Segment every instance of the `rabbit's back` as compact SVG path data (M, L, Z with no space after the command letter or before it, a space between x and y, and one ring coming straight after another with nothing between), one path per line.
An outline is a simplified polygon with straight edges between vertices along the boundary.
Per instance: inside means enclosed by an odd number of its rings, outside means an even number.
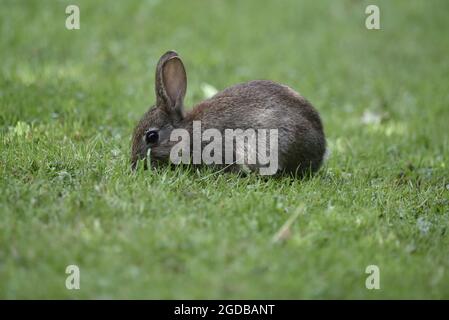
M309 102L288 86L265 80L258 80L232 86L218 93L211 98L200 103L189 112L184 120L187 127L193 121L201 121L202 130L214 128L223 133L225 129L278 129L278 159L280 169L291 172L299 172L311 169L315 172L320 166L324 156L326 144L321 121L318 113Z

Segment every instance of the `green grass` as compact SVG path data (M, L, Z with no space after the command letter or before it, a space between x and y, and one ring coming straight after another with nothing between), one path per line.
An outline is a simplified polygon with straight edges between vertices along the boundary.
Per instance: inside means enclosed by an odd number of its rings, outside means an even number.
M449 1L433 1L244 1L7 1L0 3L0 298L427 298L449 298L449 141L448 137L449 103L449 40L447 36ZM266 179L183 169L129 173L130 136L137 120L154 100L154 67L160 55L168 49L176 49L185 60L189 81L186 105L191 105L203 99L202 84L209 84L219 89L251 79L270 79L290 85L310 100L321 113L332 154L317 176L306 180ZM365 6L372 3L380 5L382 31L370 31L365 28ZM78 3L81 11L81 30L65 30L65 6ZM81 291L65 289L65 267L71 263L81 267ZM365 289L365 267L372 264L379 265L381 290ZM284 239L273 243L272 238L292 215L297 215ZM364 123L361 118L368 112L380 116L380 123Z

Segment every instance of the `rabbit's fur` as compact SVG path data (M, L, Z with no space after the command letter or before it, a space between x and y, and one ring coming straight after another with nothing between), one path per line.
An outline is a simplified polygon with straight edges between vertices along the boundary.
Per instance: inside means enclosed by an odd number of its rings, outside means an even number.
M302 175L307 172L316 172L322 164L326 146L322 123L319 114L307 100L287 86L264 80L258 80L232 86L220 92L195 106L190 112L184 114L183 101L186 92L187 80L184 65L176 52L170 50L160 58L156 71L156 105L152 107L145 113L133 133L131 160L133 169L135 169L139 160L145 159L150 148L151 166L170 162L170 150L177 142L170 141L170 134L174 128L184 128L192 135L192 121L201 121L201 129L216 128L223 134L225 129L278 129L278 173L284 172ZM154 130L158 132L158 142L149 144L145 138L148 130ZM242 166L224 164L220 166L230 170L241 170ZM246 165L245 169L256 170L258 164ZM234 149L234 154L240 151Z

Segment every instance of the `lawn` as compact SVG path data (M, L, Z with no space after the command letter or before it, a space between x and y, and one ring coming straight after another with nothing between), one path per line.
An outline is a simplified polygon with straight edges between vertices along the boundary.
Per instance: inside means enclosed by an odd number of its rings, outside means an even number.
M448 1L347 1L181 1L1 1L0 19L0 298L238 298L449 298L449 72ZM321 113L331 155L317 175L305 179L248 177L183 168L130 172L130 139L134 125L154 100L154 69L160 55L171 48L177 50L186 65L188 77L187 107L203 100L211 86L219 90L236 83L257 79L269 79L287 84L309 99ZM366 5L378 4L381 15L381 30L365 29ZM79 4L81 29L67 31L65 7L70 4ZM66 289L66 266L74 264L80 268L80 290ZM368 290L365 285L367 265L379 266L380 289Z

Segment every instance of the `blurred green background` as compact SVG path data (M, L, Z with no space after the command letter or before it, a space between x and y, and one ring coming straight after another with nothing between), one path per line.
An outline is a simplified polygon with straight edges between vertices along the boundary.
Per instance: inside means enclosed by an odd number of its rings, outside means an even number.
M0 0L0 298L449 298L448 274L449 160L447 123L449 118L448 1L359 1L355 0L285 1L24 1ZM186 105L191 106L205 98L207 86L220 90L235 83L256 79L269 79L290 85L311 101L321 113L332 157L318 175L308 180L244 178L201 171L167 170L129 174L129 141L134 124L154 100L154 68L161 54L170 49L178 51L187 67L188 83ZM81 291L65 289L65 267L75 263L81 268ZM370 3L380 7L381 30L365 29L365 8ZM365 289L365 267L371 264L380 266L381 290ZM79 5L81 30L65 29L65 7L70 4ZM273 236L296 210L302 211L283 240L272 242Z

